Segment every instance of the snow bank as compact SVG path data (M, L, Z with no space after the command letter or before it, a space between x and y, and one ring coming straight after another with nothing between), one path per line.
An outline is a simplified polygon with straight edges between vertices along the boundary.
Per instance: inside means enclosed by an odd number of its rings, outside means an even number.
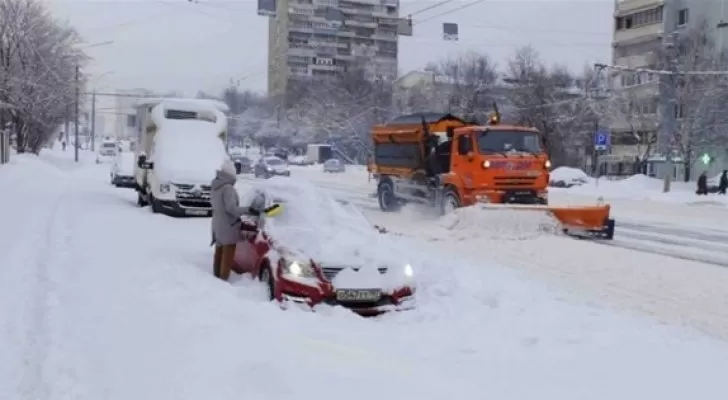
M229 158L216 126L210 122L194 120L166 120L156 133L155 140L155 152L151 158L154 163L154 168L160 182L181 183L203 183L208 184L215 177L215 172L225 160Z
M133 176L135 167L135 155L131 152L126 151L122 152L118 155L119 169L119 175Z
M439 227L447 230L455 240L466 239L506 239L519 240L533 238L545 234L556 234L560 231L558 222L547 214L546 211L512 209L497 207L488 207L481 205L475 205L469 207L459 208L441 218L438 222Z

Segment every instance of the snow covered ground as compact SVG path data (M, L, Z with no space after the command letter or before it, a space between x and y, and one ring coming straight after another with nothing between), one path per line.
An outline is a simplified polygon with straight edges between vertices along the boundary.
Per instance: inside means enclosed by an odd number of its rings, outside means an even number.
M449 243L443 224L415 225L406 214L389 215L368 211L393 230L406 234L402 251L413 254L421 286L418 310L366 320L343 310L327 310L316 314L295 310L283 311L262 299L259 287L243 278L229 284L214 279L210 274L209 219L172 219L136 207L134 192L108 185L109 165L95 165L92 158L74 165L71 153L48 152L39 157L17 155L11 165L0 167L0 188L4 189L0 217L0 399L308 399L321 398L323 392L354 399L389 398L435 399L484 396L501 399L553 398L568 399L658 398L663 399L722 399L728 386L723 376L728 368L728 344L691 330L658 324L649 319L621 314L598 302L586 303L581 294L571 294L536 279L535 266L562 268L568 276L577 263L594 274L599 269L586 267L583 257L565 266L551 265L580 249L579 242L554 237L552 242L538 242L539 238L485 246L490 241ZM364 172L330 176L313 170L308 175L323 187L351 198L371 201ZM595 249L614 251L632 265L632 278L642 278L641 270L660 269L658 256L628 258L629 250L593 245ZM706 282L689 280L689 271L682 276L684 286L711 293L716 287L698 287ZM498 264L515 260L513 253L523 254L530 269ZM685 263L688 270L699 270L698 264ZM543 253L533 253L532 241ZM586 271L576 276L586 279Z

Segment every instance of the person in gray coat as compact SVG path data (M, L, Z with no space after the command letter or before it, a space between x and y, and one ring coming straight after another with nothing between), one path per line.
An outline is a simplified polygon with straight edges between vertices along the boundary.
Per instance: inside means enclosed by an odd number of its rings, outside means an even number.
M216 171L216 175L211 184L212 228L212 241L215 247L213 266L214 275L223 280L228 281L234 260L236 243L242 239L242 222L240 218L245 215L260 216L260 211L247 207L240 207L239 202L239 196L234 186L236 179L236 168L232 161L228 160Z

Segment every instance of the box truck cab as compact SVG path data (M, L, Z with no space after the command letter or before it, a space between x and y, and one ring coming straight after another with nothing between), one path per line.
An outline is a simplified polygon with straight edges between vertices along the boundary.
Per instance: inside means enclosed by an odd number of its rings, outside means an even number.
M138 138L137 136L135 175L139 206L151 205L152 212L178 216L206 216L211 214L210 194L212 181L216 171L225 160L229 158L225 147L228 109L224 103L212 100L190 99L154 99L140 102L137 107Z

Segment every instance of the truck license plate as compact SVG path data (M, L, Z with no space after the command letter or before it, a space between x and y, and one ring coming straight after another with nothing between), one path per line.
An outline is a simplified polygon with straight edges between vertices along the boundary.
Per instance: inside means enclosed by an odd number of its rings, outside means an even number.
M336 297L338 301L353 302L367 302L378 301L381 297L381 289L340 289L336 291Z
M205 210L198 210L192 209L188 209L185 211L187 215L200 216L206 215L209 213Z

